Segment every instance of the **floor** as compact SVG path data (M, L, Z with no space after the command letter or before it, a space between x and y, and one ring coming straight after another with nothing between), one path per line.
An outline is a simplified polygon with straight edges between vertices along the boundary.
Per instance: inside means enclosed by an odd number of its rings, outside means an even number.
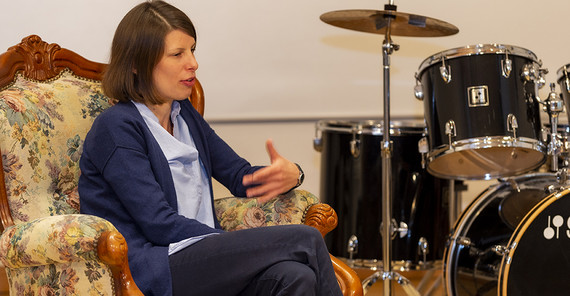
M445 295L443 286L442 269L439 268L427 271L408 271L398 272L401 276L410 281L411 285L423 296L441 296ZM380 296L384 294L383 285L383 280L380 278L370 287L365 295L368 296ZM404 287L395 281L392 281L392 296L406 296L408 295L404 289ZM376 272L373 270L355 267L354 269L362 281Z

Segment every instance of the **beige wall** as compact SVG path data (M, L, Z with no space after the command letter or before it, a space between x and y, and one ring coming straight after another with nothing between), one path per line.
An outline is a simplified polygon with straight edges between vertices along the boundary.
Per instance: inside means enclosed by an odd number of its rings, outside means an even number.
M316 121L320 119L379 119L382 115L382 98L381 45L383 36L335 28L318 20L322 13L342 9L383 9L382 1L304 0L275 1L249 0L174 0L170 1L188 13L195 23L199 32L197 57L200 64L199 77L207 91L206 117L221 136L252 163L263 164L269 162L263 145L266 138L273 137L280 152L287 157L302 164L307 174L305 188L318 194L320 155L312 147ZM479 43L504 43L526 48L534 52L550 70L546 81L555 82L557 69L570 62L566 32L566 22L570 1L555 1L508 0L502 1L409 0L395 2L401 12L414 13L443 20L460 28L458 35L438 38L416 38L393 36L394 41L402 47L392 55L391 84L391 111L393 117L423 117L422 103L413 97L414 75L422 61L439 51ZM121 17L139 1L91 0L27 0L13 1L1 0L0 19L0 51L5 49L31 34L39 34L45 41L57 43L95 61L106 62L113 33ZM473 182L468 196L474 196L487 186L488 182ZM216 195L225 195L224 191L217 188Z

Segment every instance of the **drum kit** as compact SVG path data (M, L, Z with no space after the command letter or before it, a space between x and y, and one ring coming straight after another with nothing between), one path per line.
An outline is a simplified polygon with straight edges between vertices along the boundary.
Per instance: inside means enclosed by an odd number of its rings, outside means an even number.
M570 267L570 205L570 190L568 172L570 157L570 126L558 123L564 107L570 108L570 63L556 71L562 95L556 93L553 82L547 98L541 99L537 91L545 85L545 76L548 72L532 51L516 46L500 44L478 44L442 51L427 58L420 65L415 77L414 95L424 103L424 121L390 121L390 55L400 47L392 41L392 36L433 37L453 35L459 31L455 26L440 20L418 15L399 12L391 0L382 10L341 10L321 14L321 20L327 24L351 30L385 35L382 47L383 67L383 121L346 121L320 120L316 126L315 149L321 153L321 195L339 214L339 225L326 240L331 253L344 258L352 267L367 268L376 271L362 282L365 291L378 280L382 279L384 295L392 295L392 281L397 281L408 295L420 295L419 290L397 271L442 269L444 289L447 295L564 295L570 293L570 284L565 275ZM465 189L463 180L499 180L478 196L460 213L455 204L459 192ZM541 124L541 110L548 115L549 123Z

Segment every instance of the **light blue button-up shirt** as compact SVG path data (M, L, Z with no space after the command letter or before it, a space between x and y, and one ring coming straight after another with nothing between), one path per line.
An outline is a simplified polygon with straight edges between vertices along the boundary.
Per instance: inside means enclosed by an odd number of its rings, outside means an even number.
M150 109L145 105L141 103L133 102L161 148L169 164L174 184L177 197L178 209L179 214L188 218L196 220L213 228L215 227L209 186L209 181L203 165L199 157L196 147L186 123L180 114L180 104L175 100L172 105L171 116L171 120L173 124L173 134L168 133L159 123L158 119ZM169 245L169 255L173 254L186 247L204 238L206 236L199 236L186 239Z

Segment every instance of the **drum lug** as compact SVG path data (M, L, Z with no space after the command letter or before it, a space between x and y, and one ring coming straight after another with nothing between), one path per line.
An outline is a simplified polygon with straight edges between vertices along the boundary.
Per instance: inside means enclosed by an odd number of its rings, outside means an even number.
M414 94L417 100L423 100L424 97L423 90L421 83L420 81L419 83L419 78L417 73L415 74L416 80L416 84L414 88Z
M490 248L496 254L502 257L506 255L513 249L516 247L516 243L514 243L510 246L496 245Z
M448 66L445 65L445 57L442 57L442 66L439 67L440 73L442 78L445 83L450 83L452 79L451 72L451 68L448 64Z
M526 64L523 66L521 75L524 81L530 82L534 82L539 90L541 88L545 85L545 80L544 75L548 74L548 69L544 68L540 68L540 66L536 64L532 63L534 64Z
M457 136L456 129L456 125L454 121L452 120L450 120L446 122L445 127L445 134L448 136L449 140L449 145L450 149L453 148L453 144L452 138Z
M507 119L507 131L512 132L513 132L513 138L515 139L517 138L516 133L517 128L518 130L518 122L515 115L511 114L508 114Z
M314 138L313 142L313 146L316 151L318 152L322 152L322 139L320 138Z
M557 180L558 182L561 186L556 187L552 185L546 188L544 191L549 190L546 192L553 193L556 191L566 189L569 184L568 185L570 179L568 171L568 168L564 167L564 168L559 169L556 174Z
M503 77L508 78L509 78L510 74L512 70L512 60L510 60L508 56L508 52L509 51L505 52L505 60L503 60L501 61L502 69L502 73Z
M322 152L322 138L320 134L319 133L319 123L317 123L317 126L315 130L315 137L313 141L313 148L318 152Z
M418 142L418 149L421 155L421 161L422 169L426 169L427 157L429 150L429 146L427 137L422 137Z
M426 263L427 261L427 255L429 252L429 244L426 238L421 236L418 242L418 255L421 255L423 258L423 262Z
M351 153L354 158L358 158L360 155L360 139L357 139L357 134L359 134L362 132L355 129L353 129L352 135L354 136L350 142L350 149Z
M467 237L459 237L455 239L456 243L462 246L471 246L473 245L471 239Z
M541 136L542 142L547 143L550 139L549 137L551 133L550 128L541 128Z
M358 253L358 243L359 245L358 237L355 235L351 235L351 236L348 241L347 247L347 251L349 255L349 259L352 260L354 254Z

